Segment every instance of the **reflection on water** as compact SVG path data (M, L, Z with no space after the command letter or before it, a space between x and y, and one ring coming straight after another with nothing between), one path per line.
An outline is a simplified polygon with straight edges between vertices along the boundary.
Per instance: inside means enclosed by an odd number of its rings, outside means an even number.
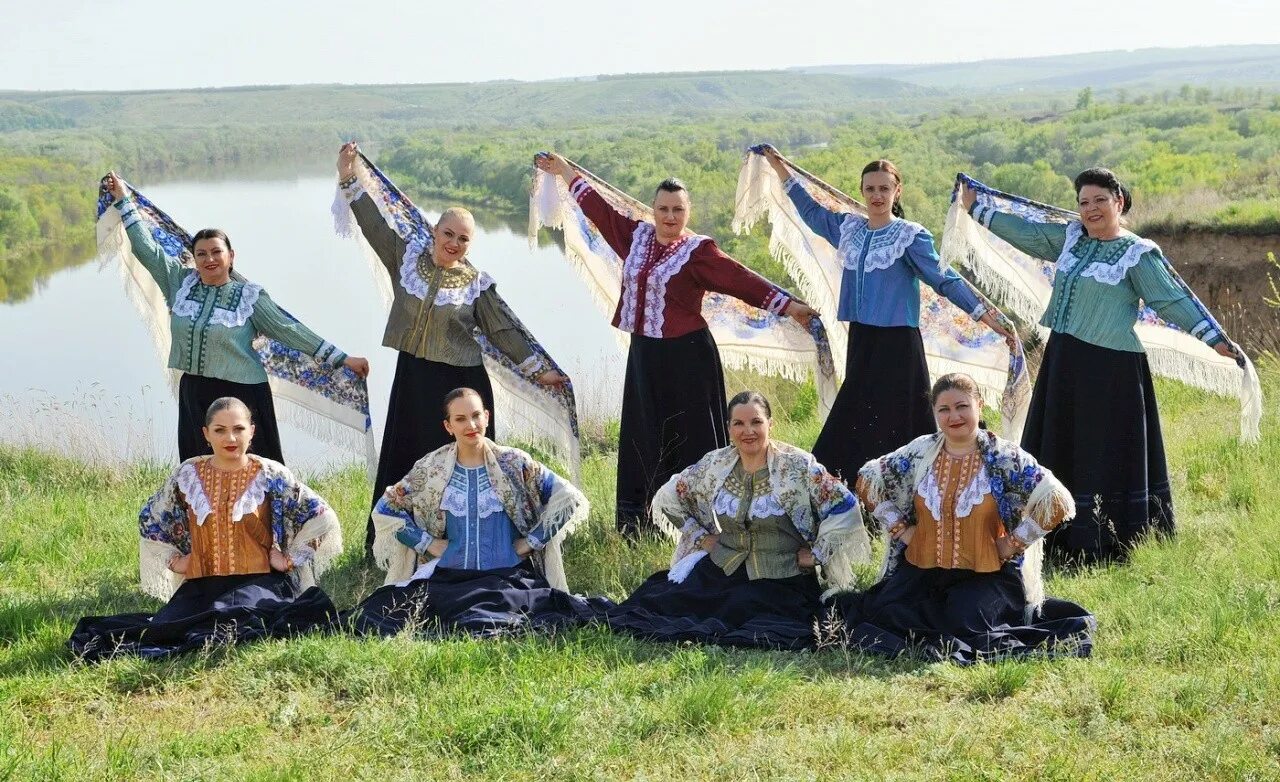
M127 300L116 269L85 263L51 276L30 299L0 308L0 347L10 371L0 375L0 440L44 445L95 458L149 456L167 461L176 458L176 405L167 388L167 378L140 317ZM368 356L373 367L369 385L379 439L397 354L380 344L386 316L356 242L334 237L330 209L334 178L318 170L315 175L263 180L236 178L137 185L189 231L213 225L229 232L236 251L236 268L266 288L274 299L322 336L350 353ZM522 218L480 213L470 258L497 280L497 289L575 381L583 414L596 419L617 414L624 361L613 331L557 248L546 243L530 252ZM283 425L284 450L291 464L315 468L349 460L299 430Z

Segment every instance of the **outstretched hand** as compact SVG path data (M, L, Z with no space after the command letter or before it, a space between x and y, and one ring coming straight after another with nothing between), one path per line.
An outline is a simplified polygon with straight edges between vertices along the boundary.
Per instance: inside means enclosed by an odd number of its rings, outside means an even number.
M546 152L535 155L535 165L539 169L559 176L567 182L571 181L575 175L575 171L565 158L555 152Z
M807 330L810 326L812 318L817 316L817 312L808 305L798 301L793 300L788 305L783 314L791 317Z
M759 153L765 158L781 181L785 182L791 176L791 172L782 161L779 151L772 145L765 143L757 146Z
M351 141L343 144L339 151L337 163L338 176L340 180L348 179L354 175L354 168L355 162L359 154L359 149L356 141Z
M535 378L535 382L540 385L547 386L560 387L569 382L569 378L557 370L550 369L541 373Z
M962 181L960 185L960 197L961 203L966 212L970 211L976 202L977 194L975 190L970 187L968 183Z
M369 361L365 357L349 356L344 360L343 364L361 378L367 378L370 371Z
M115 201L122 200L127 194L123 181L112 169L105 177L103 183Z

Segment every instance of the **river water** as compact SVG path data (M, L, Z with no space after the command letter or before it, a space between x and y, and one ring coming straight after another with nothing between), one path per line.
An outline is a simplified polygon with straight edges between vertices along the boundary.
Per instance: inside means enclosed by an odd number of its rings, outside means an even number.
M140 317L127 298L117 270L91 262L53 274L26 301L0 305L0 350L8 370L0 373L0 442L37 445L96 460L152 458L167 462L176 459L176 406L164 370ZM195 181L136 182L136 186L189 231L212 225L226 230L236 247L236 268L270 292L273 298L308 326L349 353L369 357L372 414L379 441L397 353L380 345L386 315L357 242L334 235L330 210L334 188L331 175L260 179L223 176ZM545 243L531 251L522 220L481 214L469 258L496 279L498 291L575 381L583 415L598 418L616 415L625 360L612 329L556 245ZM351 459L286 424L281 434L287 460L303 469L324 469ZM422 202L434 219L444 205Z

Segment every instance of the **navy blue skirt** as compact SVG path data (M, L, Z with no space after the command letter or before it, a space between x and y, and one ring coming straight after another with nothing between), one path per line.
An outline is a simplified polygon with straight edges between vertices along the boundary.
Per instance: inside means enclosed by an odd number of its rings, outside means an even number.
M1145 354L1104 348L1056 331L1050 335L1035 385L1021 446L1047 468L1073 493L1077 515L1048 534L1045 551L1051 560L1075 564L1090 564L1125 559L1130 549L1149 534L1172 534L1176 525L1158 410L1150 368Z
M229 645L265 638L286 637L328 626L336 619L337 612L329 598L319 587L312 587L299 594L288 575L274 573L207 577L188 580L181 584L167 604L156 614L138 613L80 619L69 641L71 651L86 662L94 662L120 655L131 655L147 658L162 658L215 645Z
M537 631L552 631L599 621L613 604L605 598L576 596L552 587L526 563L515 567L489 570L472 570L437 567L429 578L415 580L403 586L387 585L376 590L357 606L343 615L343 625L357 634L390 636L409 629L426 636L438 637L455 631L483 637Z
M683 583L671 583L665 570L652 575L625 601L609 612L608 621L612 630L655 641L690 641L735 647L797 650L813 648L816 644L815 623L823 609L820 600L821 590L814 574L781 579L748 579L745 566L728 575L707 556L700 560Z
M962 664L1000 658L1034 655L1087 657L1091 652L1091 636L1097 624L1092 615L1074 603L1049 597L1028 624L1025 617L1025 592L1018 567L1012 561L994 573L977 573L968 569L918 568L903 559L890 576L864 592L839 594L833 600L837 618L842 622L841 640L854 649L892 657L908 654L936 661L948 660Z

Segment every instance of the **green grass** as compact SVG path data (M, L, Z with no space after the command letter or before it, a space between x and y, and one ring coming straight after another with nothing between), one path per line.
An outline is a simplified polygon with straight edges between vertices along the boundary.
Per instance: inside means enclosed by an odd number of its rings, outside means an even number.
M92 468L38 453L0 450L0 780L47 779L622 779L1280 779L1280 654L1280 486L1280 433L1271 401L1260 447L1236 446L1234 404L1169 382L1158 384L1179 517L1178 536L1142 546L1128 566L1049 577L1050 592L1092 608L1101 622L1092 660L1010 662L972 667L874 659L831 649L806 655L645 644L592 628L548 638L493 641L317 637L262 643L159 663L124 659L89 668L74 662L63 644L80 615L155 609L136 589L136 509L165 473L156 467ZM595 453L585 467L584 487L594 503L590 527L568 547L568 566L575 589L621 597L667 560L667 549L654 543L629 549L608 532L614 484L610 454ZM337 603L348 606L380 580L360 567L358 553L368 489L358 469L310 478L344 518L349 553L323 581ZM1280 395L1280 370L1263 368L1270 400ZM790 428L801 444L813 433Z

